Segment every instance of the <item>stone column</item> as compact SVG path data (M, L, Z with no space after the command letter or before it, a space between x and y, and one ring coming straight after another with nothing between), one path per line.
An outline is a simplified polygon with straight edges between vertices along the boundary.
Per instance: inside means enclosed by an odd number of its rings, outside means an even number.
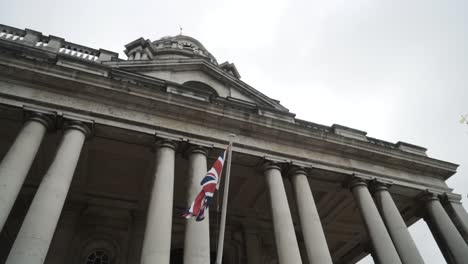
M87 126L79 122L69 121L65 128L64 134L53 161L43 178L40 184L19 232L7 259L6 264L42 264L45 259L56 227L67 195L85 138L90 132Z
M146 226L141 256L141 264L150 264L154 263L169 264L170 258L172 218L174 179L175 157L175 151L176 143L168 140L163 140L158 143L154 176L154 180L147 216Z
M395 248L388 232L373 200L368 189L365 181L355 177L351 182L350 187L352 191L354 198L361 213L362 218L373 248L373 253L372 255L376 263L385 264L395 264L402 263Z
M375 192L374 197L386 226L402 262L405 263L424 264L424 261L417 248L399 211L393 200L386 184L377 182L375 186Z
M23 127L0 164L0 231L2 230L5 223L21 188L24 181L33 162L47 129L52 124L52 119L45 115L33 113L26 121L23 126Z
M425 219L429 226L447 262L458 264L468 263L468 246L460 234L442 206L439 199L436 194L428 193L423 198L424 206L427 214Z
M195 222L195 218L187 219L185 229L184 252L184 264L206 264L210 263L210 246L209 223L209 213L207 210L205 219L199 222ZM192 202L196 195L200 192L201 188L200 182L207 172L207 151L205 148L198 146L194 146L190 148L188 153L189 157L188 184L187 201L187 208Z
M302 263L293 223L283 182L280 167L276 164L268 162L264 166L264 173L266 178L266 182L269 190L271 210L274 229L275 239L279 262L281 264L293 263L298 264Z
M456 194L450 193L445 194L445 208L455 225L467 244L468 244L468 214L461 202L461 196Z
M309 262L311 264L332 264L332 260L319 216L306 174L305 170L298 168L294 168L289 173L293 184L299 216Z

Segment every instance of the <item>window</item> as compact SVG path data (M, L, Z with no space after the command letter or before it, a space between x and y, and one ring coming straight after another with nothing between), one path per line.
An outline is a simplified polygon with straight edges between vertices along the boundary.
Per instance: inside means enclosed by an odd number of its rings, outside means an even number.
M85 263L88 264L110 264L110 258L109 254L105 250L99 249L92 252L88 255Z
M73 264L111 264L120 263L119 258L119 254L120 250L119 244L111 237L104 234L87 234L86 239L82 243L81 252L79 260Z

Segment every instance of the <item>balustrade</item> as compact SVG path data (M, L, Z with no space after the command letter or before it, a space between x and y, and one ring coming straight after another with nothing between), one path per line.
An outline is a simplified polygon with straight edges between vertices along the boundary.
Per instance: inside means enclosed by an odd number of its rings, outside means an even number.
M19 43L63 55L69 56L83 60L93 62L109 61L118 57L117 53L108 51L101 49L95 49L66 41L63 39L51 36L44 36L42 33L27 29L25 30L15 28L4 25L0 25L0 40L5 40Z

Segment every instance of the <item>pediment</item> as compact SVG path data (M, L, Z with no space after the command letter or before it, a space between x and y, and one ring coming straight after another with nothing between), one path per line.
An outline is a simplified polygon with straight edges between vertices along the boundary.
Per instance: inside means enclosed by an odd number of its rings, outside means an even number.
M239 74L233 64L223 64L224 68L200 59L168 59L166 60L124 61L116 62L111 66L120 70L145 75L154 78L166 81L168 84L168 92L172 92L195 98L206 98L207 95L213 97L226 99L253 106L271 109L283 112L289 111L277 101L266 96L238 79Z

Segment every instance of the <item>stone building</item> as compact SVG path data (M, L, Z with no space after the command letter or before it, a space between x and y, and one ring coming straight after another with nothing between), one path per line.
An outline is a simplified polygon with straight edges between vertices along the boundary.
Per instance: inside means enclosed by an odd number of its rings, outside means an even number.
M229 206L223 264L282 263L355 263L370 253L377 263L424 263L406 227L423 218L426 222L448 263L468 263L468 217L459 197L444 182L456 172L457 165L428 157L425 148L402 142L392 143L366 136L366 132L340 125L326 126L298 119L276 100L268 97L242 81L234 63L220 63L199 41L184 35L165 37L155 41L140 38L124 46L127 59L120 59L115 52L82 46L52 35L0 25L0 219L0 263L14 264L65 263L78 264L173 263L198 264L209 263L215 253L219 224L218 200L210 210L210 218L200 223L179 217L199 189L199 182L213 161L226 145L229 133L237 134L233 150Z

